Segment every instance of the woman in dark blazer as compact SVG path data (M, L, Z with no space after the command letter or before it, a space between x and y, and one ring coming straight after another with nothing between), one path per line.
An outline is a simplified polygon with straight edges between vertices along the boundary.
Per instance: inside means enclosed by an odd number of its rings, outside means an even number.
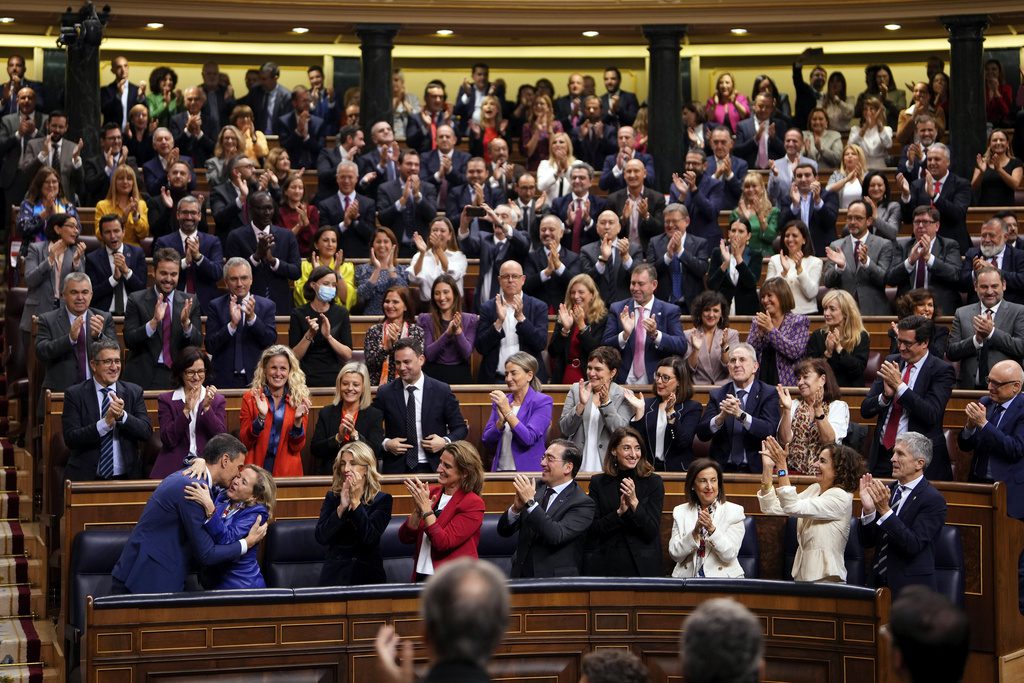
M660 361L655 371L651 398L645 399L629 390L624 390L626 399L634 409L634 416L629 426L642 435L642 447L645 458L658 471L685 471L693 459L692 444L702 411L702 405L693 399L693 388L687 363L680 356L668 356Z
M642 436L634 429L627 427L614 431L605 459L603 472L591 478L589 494L597 507L589 538L589 549L584 558L584 575L595 576L642 577L663 575L660 524L661 511L664 500L664 484L642 453Z
M542 384L537 377L538 363L534 355L524 352L517 352L508 358L505 364L507 386L511 393L496 390L491 392L492 412L483 432L482 443L496 450L490 471L539 471L545 448L546 435L551 423L553 399L542 392Z
M322 586L376 584L387 582L380 550L380 540L391 519L393 499L391 495L382 491L374 454L367 444L359 441L351 441L344 444L333 463L333 482L323 502L315 532L317 542L327 547L327 556L318 582Z
M753 315L761 309L757 288L763 263L763 256L760 252L749 248L752 231L749 222L744 218L739 218L731 223L727 239L719 249L712 249L707 279L707 289L716 290L722 294L730 305L729 315ZM734 273L736 278L733 282Z
M331 474L335 467L335 460L340 448L347 443L360 441L370 447L375 460L379 460L384 437L382 412L371 405L370 381L366 365L360 362L349 362L342 367L336 378L336 389L333 403L320 410L310 449L314 460L314 474L323 475Z
M607 308L593 279L588 274L582 273L572 278L566 290L565 300L559 307L552 336L548 348L551 367L551 379L552 383L573 384L586 377L586 360L594 349L602 345L602 339L607 318Z

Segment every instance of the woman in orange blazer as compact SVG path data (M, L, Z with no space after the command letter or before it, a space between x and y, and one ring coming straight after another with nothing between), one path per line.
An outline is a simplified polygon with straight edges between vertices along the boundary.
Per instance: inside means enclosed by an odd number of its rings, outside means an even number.
M466 441L457 441L446 445L442 451L437 473L439 486L431 487L414 476L404 482L412 497L414 509L399 529L398 535L400 542L417 545L414 560L413 581L425 581L444 563L460 557L478 558L477 548L485 509L485 503L480 496L483 487L484 471L480 456L475 447Z
M273 345L265 349L254 372L251 390L243 395L240 412L240 438L248 449L246 464L253 463L271 472L275 478L285 476L303 476L303 471L300 453L306 442L306 425L311 404L303 373L295 356L287 346Z

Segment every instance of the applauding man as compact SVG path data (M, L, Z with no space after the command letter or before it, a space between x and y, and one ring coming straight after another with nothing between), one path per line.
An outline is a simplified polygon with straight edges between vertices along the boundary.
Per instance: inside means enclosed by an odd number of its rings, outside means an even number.
M520 262L509 260L501 264L499 272L500 292L492 299L481 302L475 347L483 357L479 367L478 381L482 384L504 383L505 362L511 355L521 350L526 351L539 358L547 345L548 337L547 326L548 306L542 301L523 293L525 278ZM547 381L547 371L542 363L537 376L543 381Z

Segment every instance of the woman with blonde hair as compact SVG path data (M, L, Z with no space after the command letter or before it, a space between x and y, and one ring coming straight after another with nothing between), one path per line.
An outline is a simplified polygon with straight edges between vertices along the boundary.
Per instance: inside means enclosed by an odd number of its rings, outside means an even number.
M746 96L736 90L732 73L725 72L720 75L716 81L715 92L708 100L705 106L707 120L715 124L726 126L733 135L737 132L739 121L751 115L751 105Z
M301 453L306 441L306 425L311 402L304 374L297 359L288 347L276 344L265 349L255 369L250 390L243 395L240 411L240 439L247 447L246 463L254 463L272 472L275 477L303 475Z
M290 156L287 150L281 146L270 150L264 160L263 168L266 173L270 174L269 181L270 187L280 187L292 170Z
M542 160L549 157L549 141L554 134L564 132L561 124L555 117L551 98L546 94L537 93L533 100L527 120L523 125L520 140L520 152L526 159L526 169L532 173L536 172Z
M817 162L819 170L827 170L835 168L840 164L842 153L842 141L840 133L832 129L828 113L824 108L816 107L809 111L807 126L803 133L804 141L804 155Z
M536 172L537 188L538 192L546 192L549 199L560 197L571 193L570 170L576 160L571 139L568 133L558 131L551 136L549 146L549 157L540 162Z
M553 399L542 392L543 387L537 375L539 361L531 354L521 351L511 355L505 362L506 385L508 392L497 390L490 392L492 412L482 434L482 443L496 450L490 471L535 471L544 453L547 432L551 422Z
M120 165L114 170L106 198L97 202L95 215L98 217L113 213L120 217L124 228L123 241L138 246L143 238L149 235L148 209L146 202L140 195L137 177L133 167L126 165Z
M242 153L241 142L243 138L241 131L233 125L229 125L222 127L218 135L213 155L205 161L205 165L207 172L207 179L210 189L229 179L225 171L231 159Z
M773 244L777 234L780 209L769 199L763 177L757 173L748 173L743 181L742 192L737 208L731 212L729 220L730 225L740 218L746 219L750 226L751 236L748 248L761 254L770 254L774 251Z
M841 208L846 210L851 202L861 200L863 193L863 182L867 172L867 163L864 152L860 146L853 144L847 144L843 149L840 168L836 169L829 178L827 184L827 191L837 194Z
M381 456L381 445L384 439L382 411L371 405L370 378L365 364L357 361L345 363L337 375L333 402L320 410L310 449L314 460L314 473L322 475L329 474L339 448L351 443L362 442L372 449L375 459Z
M559 305L554 330L548 347L552 381L558 380L563 384L575 384L584 378L585 360L592 351L603 344L602 338L607 318L607 309L596 284L590 275L583 273L573 277L568 285L564 302Z
M491 163L489 145L492 140L498 138L504 139L509 122L502 118L502 109L500 100L495 95L486 95L481 102L480 117L480 122L471 121L468 128L469 146L469 152L472 157L483 157L488 167Z
M230 112L229 123L240 131L241 135L240 142L241 146L240 153L243 154L255 163L269 154L269 147L264 133L256 129L253 110L247 105L238 105Z
M319 586L378 584L387 582L380 550L380 540L392 517L393 497L382 490L374 453L368 445L360 441L352 441L341 446L331 468L333 476L331 487L325 495L315 532L316 541L328 549L318 582Z
M822 306L825 325L811 334L808 340L807 351L807 358L824 358L832 369L838 382L841 387L859 387L864 385L863 373L867 363L870 347L870 337L863 324L857 303L849 292L839 289L832 289L822 298Z
M860 146L863 151L867 162L867 168L874 170L886 168L886 160L893 137L892 128L886 124L886 112L881 100L874 96L867 96L863 102L863 114L859 125L852 126L847 144Z

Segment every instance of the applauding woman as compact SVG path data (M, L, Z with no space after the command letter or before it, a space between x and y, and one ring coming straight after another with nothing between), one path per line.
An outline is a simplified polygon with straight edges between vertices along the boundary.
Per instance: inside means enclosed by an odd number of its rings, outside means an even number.
M600 346L590 353L587 364L587 381L582 380L572 385L567 395L559 421L559 426L562 436L576 443L583 453L582 464L579 472L600 472L603 468L603 453L607 448L613 432L628 425L634 411L626 400L622 387L613 381L621 362L621 355L618 350L610 346Z
M365 365L359 362L348 362L338 373L335 386L335 393L332 403L320 410L310 450L314 460L315 473L321 475L330 474L339 448L352 442L362 442L371 448L375 459L380 456L381 445L384 439L383 424L383 413L371 404L371 396L369 375Z
M779 440L789 448L789 458L794 474L812 474L818 451L827 445L840 443L848 434L850 419L849 406L842 400L840 390L828 365L821 359L805 359L796 367L798 399L792 398L787 387L777 386L781 417L778 432Z
M542 384L537 376L538 362L533 355L520 351L510 356L505 363L506 384L510 393L497 390L491 392L492 412L483 432L482 443L497 450L490 471L536 471L544 452L546 435L551 423L553 399L542 392Z
M17 220L18 234L23 243L47 241L48 237L44 232L50 218L57 215L66 215L79 220L77 211L73 203L67 199L61 186L60 175L48 166L42 166L33 178L19 209Z
M365 336L364 345L366 363L369 370L372 384L376 386L394 379L395 374L393 345L400 339L408 337L413 339L422 347L424 340L424 333L422 328L414 322L412 303L406 286L392 286L385 293L383 307L385 320L369 328Z
M122 241L138 246L143 238L148 236L150 230L147 203L140 195L137 178L133 168L125 164L117 167L113 173L106 198L96 203L95 214L97 218L109 214L114 214L120 216L124 229L124 237Z
M537 94L534 98L527 121L523 125L520 140L520 149L522 156L526 158L526 167L529 172L536 173L541 161L549 157L549 140L557 133L563 132L561 123L555 118L551 98L545 94Z
M803 131L804 145L804 155L817 162L819 171L826 171L836 168L840 163L842 155L842 141L840 133L832 129L828 114L824 108L816 107L809 112L807 129Z
M791 289L784 279L776 277L765 281L760 290L763 310L755 314L747 342L757 350L759 365L758 378L769 384L782 384L790 386L795 384L794 366L805 355L809 333L809 322L806 316L794 312L794 299Z
M483 487L484 473L479 454L473 445L466 441L456 441L448 444L442 449L438 469L438 486L430 487L415 476L404 481L412 499L413 510L399 529L398 536L401 543L416 544L413 581L426 581L443 563L462 557L478 558L477 548L486 505L480 495Z
M654 372L653 397L645 400L643 395L624 389L627 402L632 406L634 413L630 426L643 436L644 455L657 471L684 471L693 459L692 444L702 408L699 402L693 400L693 388L686 363L678 355L662 358Z
M813 315L817 313L817 301L823 264L822 259L814 255L813 246L807 226L802 220L792 220L784 228L779 252L770 258L765 280L779 278L787 283L794 301L793 311L805 315Z
M248 449L245 463L254 463L272 472L275 477L303 475L301 453L306 441L306 424L311 403L304 375L295 356L289 348L281 345L272 345L263 352L255 370L251 387L242 397L240 413L240 439Z
M715 94L708 99L705 107L706 117L708 121L714 124L726 126L734 136L738 130L739 121L748 117L751 112L750 102L745 95L736 91L732 74L727 72L720 75L716 83Z
M409 270L409 284L419 286L420 301L430 301L433 283L440 275L449 275L456 283L461 297L463 289L463 281L468 265L468 259L459 249L453 226L446 217L438 216L431 223L428 237L429 245L417 231L413 236L417 251L410 261Z
M823 297L822 302L825 326L811 333L807 346L807 357L812 358L824 358L833 372L840 387L857 387L865 385L863 375L869 355L870 337L863 325L857 304L850 293L844 290L832 289Z
M300 275L294 286L293 299L296 306L300 306L312 300L305 286L312 270L321 266L329 268L336 273L336 292L333 300L339 306L343 306L350 311L356 303L358 297L355 282L355 270L352 264L344 260L344 253L338 248L339 236L336 226L326 225L317 229L313 239L313 248L309 259L302 260Z
M356 270L357 296L364 315L380 315L383 311L383 301L385 292L395 286L406 287L408 283L408 273L405 266L397 264L398 245L396 236L388 227L377 227L371 247L369 263L360 264Z
M552 368L551 379L566 384L573 384L583 379L583 359L588 358L591 352L602 344L602 337L607 317L607 310L594 281L589 274L582 273L573 277L567 288L564 302L560 304L548 349Z
M886 116L882 101L872 95L864 100L862 117L859 126L852 126L848 143L859 146L863 150L868 168L877 170L886 168L886 160L892 141L893 132L890 126L886 125Z
M382 491L374 453L367 444L357 441L344 443L333 462L332 468L332 484L324 499L315 532L316 541L327 548L327 555L317 584L321 586L348 586L385 583L386 579L380 547L380 540L391 519L393 500L392 495Z
M40 316L55 309L60 305L65 277L73 272L84 272L86 247L85 243L79 240L80 224L77 216L57 212L47 219L44 231L46 241L28 243L23 249L25 254L24 275L28 288L19 328L22 334L21 356L18 360L24 362L24 355L32 345L31 335L33 316Z
M750 222L744 218L738 218L731 221L727 239L721 239L718 250L712 250L707 279L707 289L717 291L726 299L728 305L725 311L730 315L753 315L759 310L757 288L763 263L762 252L750 248L752 233Z
M722 295L715 291L705 290L690 303L694 327L686 332L688 347L687 364L694 384L703 385L721 385L730 379L727 366L729 349L739 344L738 331L729 327L728 304Z
M588 541L588 549L585 554L583 576L639 577L656 577L662 575L662 557L660 527L661 512L664 499L664 484L642 452L642 436L634 429L628 427L616 430L612 435L601 473L591 478L589 494L597 506Z
M849 447L832 444L823 447L815 457L813 473L816 481L799 494L790 482L787 449L770 435L762 444L762 480L758 498L762 513L773 515L786 515L797 518L798 547L792 569L793 580L804 582L836 582L845 583L847 574L844 555L850 531L853 501L853 493L858 487L863 466L861 455ZM779 477L777 489L772 486L773 473Z
M743 578L744 572L737 559L745 531L745 513L740 505L726 501L722 466L718 462L709 458L701 458L693 462L687 470L686 481L687 502L673 508L673 525L669 546L669 554L677 563L671 575L676 578L713 577Z
M338 273L327 266L317 266L310 273L303 286L305 290L304 298L308 298L310 302L294 309L290 317L289 343L306 377L306 385L317 387L332 385L342 364L350 360L353 355L350 317L347 308L336 303Z
M779 208L773 204L767 193L762 175L755 173L747 175L743 180L742 193L738 206L731 212L729 220L730 225L740 219L744 219L751 228L750 248L762 254L770 254L774 249L773 244L778 232Z
M310 253L314 243L316 230L319 223L319 210L315 205L306 201L306 193L302 174L296 172L287 174L281 184L282 201L277 210L277 224L292 231L298 243L300 255Z
M226 400L213 385L203 386L210 371L209 357L194 345L182 349L175 360L172 369L172 380L177 389L158 395L158 418L162 448L149 475L151 479L161 480L203 454L207 440L226 431Z
M867 171L866 161L863 150L857 145L849 144L843 148L841 168L837 168L830 176L827 183L827 191L834 193L838 196L840 208L846 209L851 202L862 199L863 193L863 184Z
M424 332L426 365L423 370L428 376L448 384L470 384L474 382L470 365L479 317L475 314L462 312L462 295L456 282L450 275L442 274L435 279L432 286L430 301L430 312L418 314L417 322Z
M988 146L984 155L977 155L976 166L972 179L972 187L975 197L973 206L1011 206L1015 204L1015 192L1021 185L1021 181L1024 171L1021 160L1012 155L1007 134L1002 130L993 130L989 135Z
M537 189L551 199L564 196L571 193L570 170L576 161L571 139L568 133L560 132L552 136L550 144L550 157L540 162L536 173Z

